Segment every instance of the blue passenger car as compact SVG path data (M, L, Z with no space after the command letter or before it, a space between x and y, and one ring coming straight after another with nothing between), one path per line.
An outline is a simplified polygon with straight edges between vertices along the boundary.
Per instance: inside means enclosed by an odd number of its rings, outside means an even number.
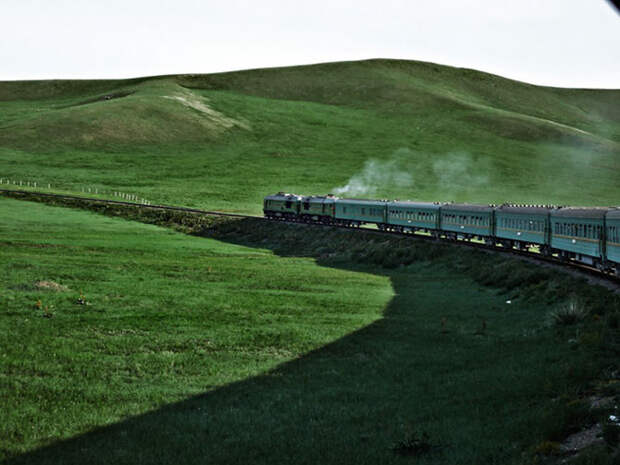
M533 245L541 246L544 250L549 243L550 235L550 215L551 209L545 207L529 206L503 205L495 208L495 234L498 243L510 248L515 247L523 249Z
M403 232L412 232L419 231L430 232L439 230L440 214L440 204L423 202L397 201L387 203L387 219L388 229Z
M452 239L470 239L479 238L491 243L494 229L494 208L490 206L466 204L446 204L441 207L441 228L445 236Z
M607 212L606 219L606 253L608 264L619 276L620 274L620 207Z
M335 220L337 223L351 226L359 226L363 224L370 223L378 224L382 229L386 222L386 201L369 200L347 199L336 199L335 204Z
M574 259L581 262L593 265L600 265L604 260L604 250L605 244L603 240L605 216L609 209L592 207L587 208L573 207L566 207L551 211L550 217L551 227L551 239L550 243L552 252L557 252L560 257Z

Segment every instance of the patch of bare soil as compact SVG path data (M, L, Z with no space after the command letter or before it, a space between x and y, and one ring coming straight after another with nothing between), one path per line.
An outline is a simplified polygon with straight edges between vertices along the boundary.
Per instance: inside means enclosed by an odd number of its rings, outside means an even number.
M565 439L560 446L561 451L568 454L575 454L587 447L597 444L601 444L605 441L602 438L602 426L598 423L587 429L573 434Z
M69 290L70 289L66 286L62 285L53 281L49 281L45 280L46 281L39 281L34 284L34 285L37 289L48 290L59 292L64 292Z

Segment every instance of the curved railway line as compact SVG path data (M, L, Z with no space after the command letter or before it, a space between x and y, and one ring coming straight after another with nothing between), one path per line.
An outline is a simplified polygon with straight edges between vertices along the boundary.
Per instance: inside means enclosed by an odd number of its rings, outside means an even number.
M596 268L575 261L565 260L552 256L545 256L537 252L514 249L465 240L458 240L442 238L438 239L434 238L429 235L391 231L382 231L368 227L354 227L332 224L297 221L293 221L289 219L271 219L261 216L223 212L185 207L165 205L146 205L141 203L64 194L57 194L34 191L7 189L0 189L0 194L17 194L62 199L67 199L103 203L103 204L128 206L145 209L165 210L216 216L220 216L257 219L272 222L281 222L291 224L301 224L311 226L350 229L361 229L367 232L380 235L392 235L408 237L417 239L456 245L501 253L509 254L538 262L542 264L550 264L564 268L577 271L587 276L599 278L615 285L616 290L620 290L620 277L603 272Z

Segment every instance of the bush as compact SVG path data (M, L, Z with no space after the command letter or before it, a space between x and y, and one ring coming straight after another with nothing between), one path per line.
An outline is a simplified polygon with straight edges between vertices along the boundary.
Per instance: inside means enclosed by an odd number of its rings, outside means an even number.
M586 401L580 400L567 401L567 399L561 399L555 407L547 411L543 418L542 425L545 438L552 442L562 441L567 436L578 431L585 426L594 422L594 417L589 405Z
M569 301L550 313L551 322L557 325L572 325L584 320L588 313L588 312L584 305L580 301L575 298L571 298Z

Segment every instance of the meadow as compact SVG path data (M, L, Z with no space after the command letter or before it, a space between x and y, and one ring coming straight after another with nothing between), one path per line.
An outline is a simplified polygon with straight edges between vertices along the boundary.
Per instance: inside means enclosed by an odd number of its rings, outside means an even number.
M422 463L535 463L567 435L605 415L605 410L592 411L583 398L615 363L619 299L602 288L513 259L408 239L379 237L361 232L266 224L257 221L136 214L135 210L98 209L107 215L2 198L2 299L0 305L2 421L0 446L6 463L317 463L401 463L407 455ZM583 299L591 313L579 325L553 326L549 313L571 294ZM605 388L605 395L617 395L613 383ZM493 267L496 279L491 280L484 267ZM118 218L133 215L143 223Z
M557 458L565 437L602 420L612 412L607 407L590 408L590 396L618 399L617 381L619 298L608 291L562 273L505 257L438 244L351 231L265 223L256 219L229 219L26 197L55 206L0 197L0 461L7 464L314 463L549 463ZM502 202L585 205L618 205L620 170L620 91L539 87L472 70L399 60L371 60L204 75L160 76L126 80L0 82L0 189L37 181L37 188L107 197L120 192L159 203L259 214L265 194L279 191L435 201ZM573 301L584 310L581 321L557 323L552 316ZM581 463L611 464L606 445L595 446Z
M265 194L282 191L310 194L339 193L344 196L495 203L509 202L550 204L617 205L620 174L620 91L563 89L538 87L479 72L425 63L390 60L363 61L206 75L166 76L119 81L56 81L0 82L0 179L32 181L60 191L80 192L87 187L98 191L131 193L155 202L258 214Z

